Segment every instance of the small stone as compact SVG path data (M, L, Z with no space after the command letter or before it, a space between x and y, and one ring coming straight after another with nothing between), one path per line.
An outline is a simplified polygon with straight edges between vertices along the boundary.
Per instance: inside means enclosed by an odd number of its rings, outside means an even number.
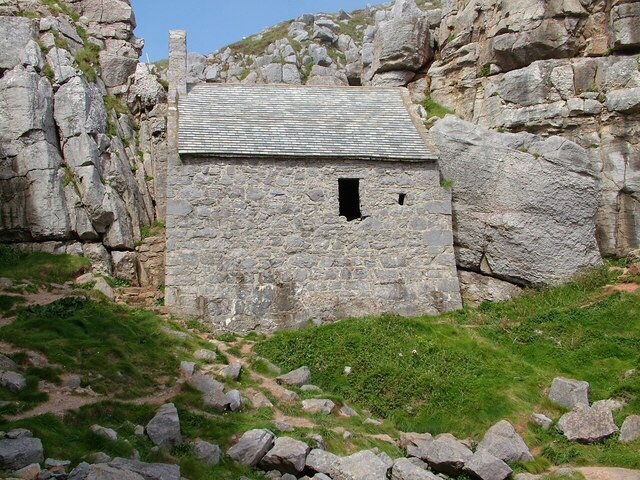
M217 357L217 353L215 351L204 349L200 349L195 352L194 353L194 359L195 357L198 361L199 360L211 363L215 361Z
M29 430L23 428L19 428L17 429L13 429L9 431L5 434L5 438L12 439L28 438L32 438L33 436L32 432Z
M562 416L558 422L557 428L568 440L583 443L594 443L605 439L613 435L618 429L614 422L612 412L606 408L590 407L585 405L579 404L570 412Z
M277 377L276 380L278 383L283 384L294 386L301 386L306 384L309 382L311 375L309 368L305 366L299 368L284 375Z
M0 373L0 387L4 388L11 392L15 393L22 390L27 387L27 383L25 377L19 373L12 371L5 371Z
M180 370L182 375L186 377L190 377L194 375L196 366L194 362L185 361L181 361L180 366Z
M580 404L589 406L589 401L588 397L589 393L589 383L582 381L564 378L565 377L558 377L553 380L548 396L551 401L561 406L571 409Z
M306 458L311 448L307 444L289 437L280 437L275 440L274 445L262 459L259 464L260 468L266 471L276 470L284 473L295 474L299 474L304 470Z
M421 459L426 459L425 455L428 448L434 440L431 434L427 433L415 433L411 432L409 433L402 433L400 437L399 447L405 450L408 457L415 457Z
M280 421L274 421L273 426L278 430L282 432L290 432L294 431L294 429L289 423Z
M193 443L193 453L196 458L201 461L209 465L216 465L220 462L221 451L219 446L210 443L202 440L198 440Z
M232 390L226 393L228 401L230 410L234 412L239 411L242 406L242 398L240 392L237 390Z
M299 397L297 393L290 390L284 389L278 395L279 400L280 400L287 403L292 403L297 401Z
M71 462L67 460L60 460L49 458L47 458L44 463L45 467L45 468L50 469L61 469L59 468L66 469L69 465L70 467Z
M273 433L265 429L254 429L244 433L237 443L230 448L227 453L231 459L240 464L249 467L255 467L273 446L275 437Z
M144 426L140 425L136 425L134 428L134 434L139 437L143 437L145 434L145 430Z
M343 374L346 376L349 376L352 372L352 367L348 366L345 366L343 370Z
M224 390L224 385L216 380L206 375L200 374L195 374L187 380L187 384L193 388L204 394L209 394L218 391Z
M39 463L35 463L24 467L12 473L13 477L25 480L36 480L41 470Z
M301 390L305 392L313 392L317 393L322 392L322 389L319 387L314 385L308 384L300 387Z
M546 416L542 414L537 413L533 413L531 417L532 422L541 427L545 430L548 430L553 424L553 420Z
M343 405L340 410L340 415L346 417L355 417L359 416L357 412L353 409L347 406L348 405Z
M147 434L153 443L158 446L165 449L170 449L175 446L181 444L182 440L179 417L176 407L173 403L168 403L159 408L156 414L146 426L146 430Z
M630 443L636 440L640 439L640 415L631 415L625 419L622 426L620 430L620 434L619 441L622 443Z
M97 277L94 284L93 289L101 293L110 300L113 301L115 298L115 294L112 288L103 277Z
M308 399L302 401L302 408L305 412L312 413L321 413L326 415L330 415L336 405L333 401L326 399Z
M527 446L511 424L507 420L502 420L488 430L485 435L482 441L478 446L478 450L485 450L496 457L505 462L524 462L534 460Z
M425 452L424 458L434 471L440 472L449 475L457 476L462 470L465 464L474 454L469 449L451 435L446 434L438 437L429 445Z
M242 367L240 362L233 362L221 369L220 374L225 378L235 380L239 379Z
M75 389L80 388L82 381L81 376L79 375L74 374L71 374L63 376L62 381L62 386L66 388L73 389Z
M103 452L97 452L91 455L90 456L92 462L97 464L110 462L112 459L110 456Z
M353 436L352 432L348 431L344 431L342 436L344 440L347 440L353 437Z
M368 425L378 426L382 426L383 424L383 422L379 420L371 418L368 418L363 421L363 424Z
M325 450L326 448L325 442L323 437L321 435L313 433L309 433L306 438L310 440L314 448L319 449Z
M0 354L0 371L11 371L15 372L18 371L18 365L12 360L8 357L2 354Z
M118 440L118 435L116 431L112 429L103 427L99 425L93 425L89 428L93 433L100 437L114 441Z

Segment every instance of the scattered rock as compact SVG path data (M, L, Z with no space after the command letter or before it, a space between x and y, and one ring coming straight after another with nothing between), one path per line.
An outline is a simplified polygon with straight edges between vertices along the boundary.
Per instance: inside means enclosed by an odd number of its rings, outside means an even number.
M340 409L340 415L346 417L356 417L360 415L354 410L346 405L343 405Z
M309 453L306 459L306 468L316 473L331 474L333 467L336 465L340 458L338 456L326 451L322 449L312 449Z
M44 463L45 466L48 470L53 471L60 473L64 473L69 465L70 467L71 462L67 460L60 460L49 458L47 458Z
M432 468L434 470L449 475L458 475L462 470L465 464L474 454L464 445L451 435L445 434L438 437L429 445L424 453L424 458Z
M112 288L103 277L97 277L94 284L93 289L101 293L111 301L115 300L115 294Z
M236 463L250 467L255 467L273 446L275 437L273 433L265 429L254 429L244 433L237 443L230 448L227 453Z
M562 416L558 422L557 428L568 440L583 443L594 443L605 439L613 435L618 429L614 422L612 412L606 408L590 407L585 405L579 404L570 412Z
M140 425L136 425L134 428L134 434L139 437L143 437L145 434L145 430L144 426Z
M277 383L284 384L294 386L300 386L304 385L308 383L311 377L311 373L308 367L304 366L276 378Z
M82 381L81 376L76 374L67 374L62 377L61 382L62 387L67 388L74 390L81 387Z
M262 459L259 464L259 467L266 471L276 470L284 473L295 474L301 473L304 469L307 456L311 448L305 443L288 437L278 437L273 446Z
M224 391L224 385L216 380L206 375L200 374L195 374L187 380L187 384L193 388L204 394L210 394L217 391Z
M2 354L0 354L0 371L7 371L16 372L18 371L18 367L16 363L8 357Z
M43 447L39 439L31 437L22 437L14 439L7 438L0 440L0 470L6 470L13 471L18 470L34 463L40 463L44 460Z
M284 402L288 403L292 403L297 401L299 397L297 393L290 390L284 389L281 391L276 393L277 398L281 401Z
M306 437L308 439L312 442L313 448L324 450L326 450L326 447L324 439L321 435L313 433L309 433Z
M221 369L220 374L225 378L235 380L239 379L242 367L240 362L233 362Z
M229 409L234 412L240 410L242 406L242 398L240 392L237 390L232 390L226 393L227 400L228 398Z
M305 392L318 393L322 392L322 389L319 387L314 385L308 384L300 387L301 390Z
M588 397L589 393L589 383L582 381L564 378L565 377L558 377L553 380L548 396L551 401L561 406L571 409L578 405L589 405L589 401Z
M19 373L14 371L5 371L0 373L0 387L4 388L12 392L17 392L26 388L27 384L25 377Z
M181 360L180 366L180 370L182 374L186 377L190 377L194 375L195 371L195 367L196 367L194 362L182 361Z
M111 467L119 469L125 472L130 472L138 475L147 480L180 480L180 470L179 466L175 465L159 463L146 463L136 460L132 460L121 458L116 458L107 464ZM119 480L119 477L114 477Z
M195 352L194 353L194 357L198 360L205 361L210 363L215 362L216 358L217 358L217 354L215 351L204 349L200 349Z
M112 429L103 427L99 425L93 425L89 428L93 433L103 438L108 439L112 441L116 441L118 439L118 435L116 431Z
M305 412L312 413L321 413L326 415L330 415L336 405L333 401L326 399L308 399L302 401L302 408Z
M532 422L538 425L544 429L544 430L548 430L553 424L553 420L546 416L542 414L537 413L533 413L531 417Z
M6 433L5 438L11 439L28 438L32 438L33 436L32 432L26 429L20 428L16 429L13 429Z
M182 443L182 439L179 418L177 410L173 403L168 403L159 408L156 414L146 426L146 430L147 434L153 443L159 447L169 449Z
M378 426L382 426L383 424L383 422L379 420L371 418L366 418L363 422L363 424L368 425Z
M482 480L504 480L510 476L513 470L503 461L485 450L478 450L466 463L464 467L464 471Z
M598 408L602 408L607 409L613 411L611 412L620 410L626 406L626 402L622 400L612 399L605 400L600 400L593 403L592 407Z
M220 460L221 450L219 446L202 440L196 440L193 444L193 453L196 458L201 461L209 465L217 465Z
M424 460L427 449L432 444L434 440L431 434L427 433L402 433L400 437L399 447L405 450L408 457L416 457Z
M272 408L273 406L272 402L261 392L251 389L246 389L245 394L249 399L254 409L265 408Z
M282 432L292 432L295 430L293 426L286 422L280 421L274 421L273 424L277 430L281 431Z
M33 464L29 465L20 469L12 473L13 477L25 480L36 480L41 470L40 466L37 462Z
M485 435L477 450L484 450L505 462L524 462L534 460L527 446L511 424L507 420L502 420L488 430Z
M401 458L395 461L392 468L391 480L440 480L440 478L427 470L427 464L419 460L416 462L417 459Z
M619 441L622 443L630 443L640 438L640 415L631 415L626 418L621 427Z

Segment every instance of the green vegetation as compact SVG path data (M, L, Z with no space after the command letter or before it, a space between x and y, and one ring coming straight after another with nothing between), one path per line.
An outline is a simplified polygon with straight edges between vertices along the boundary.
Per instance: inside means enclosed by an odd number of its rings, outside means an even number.
M358 43L362 42L364 33L364 28L358 29L359 26L367 26L373 24L371 17L367 15L364 10L358 10L351 13L351 18L345 23L340 22L340 33L348 35L352 37Z
M96 70L100 64L99 60L100 46L91 42L87 41L82 48L75 55L75 59L79 69L81 70L88 81L95 82L97 78L97 74Z
M6 245L0 245L0 277L4 277L18 281L29 280L36 284L51 283L63 283L72 279L82 273L89 267L90 263L87 259L68 255L54 255L46 253L38 253L28 254Z
M441 187L446 189L450 189L453 188L453 180L447 179L441 179L440 184Z
M165 230L165 225L163 221L156 220L149 225L141 226L141 237L143 240L147 238L161 234Z
M599 464L640 468L637 446L621 446L614 439L603 445L589 446L569 444L554 430L544 431L528 424L530 414L536 409L558 419L562 411L546 402L543 391L555 376L563 375L588 381L592 384L591 399L624 398L629 405L615 415L619 423L627 414L640 411L640 375L624 378L623 372L640 366L640 306L638 294L604 291L603 286L616 281L619 274L603 266L562 287L527 292L518 299L439 316L407 319L393 316L353 319L330 325L298 331L282 332L255 345L255 352L287 370L307 365L313 370L313 383L394 423L399 429L407 431L451 432L463 438L470 435L478 439L487 428L500 419L506 418L526 429L527 441L552 463ZM343 375L344 366L351 366L353 374Z
M239 53L247 55L260 55L264 53L269 45L274 42L283 38L287 37L289 27L293 21L288 21L279 24L267 30L261 34L255 35L252 36L228 46L232 51L234 53Z
M480 78L489 76L490 72L490 65L485 65L479 70L478 75L479 79Z
M112 95L107 95L103 97L105 108L107 112L114 112L120 115L126 115L130 114L128 107L123 104L120 99Z
M80 18L79 14L71 9L68 5L63 2L59 0L40 0L50 11L52 15L56 16L61 13L62 13L70 17L74 22L78 22Z
M426 96L424 100L422 101L422 105L427 112L428 117L436 116L440 118L444 118L448 114L453 114L453 111L441 105L433 100L430 96Z

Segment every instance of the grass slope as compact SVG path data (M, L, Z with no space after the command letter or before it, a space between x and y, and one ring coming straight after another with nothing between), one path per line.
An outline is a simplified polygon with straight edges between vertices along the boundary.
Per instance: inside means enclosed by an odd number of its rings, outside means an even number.
M0 245L0 277L8 278L15 281L28 280L36 284L53 283L64 283L82 272L90 266L89 260L81 257L66 255L53 255L46 253L38 253L28 254L4 245Z
M622 446L612 439L607 446L580 446L566 443L555 431L544 432L527 423L534 409L558 418L562 411L545 401L544 390L555 376L564 375L589 381L592 386L591 400L613 397L626 399L628 406L615 414L619 424L626 415L640 412L640 375L624 378L624 372L640 366L640 304L638 294L603 292L603 286L616 280L616 272L603 267L568 285L527 294L519 299L432 318L405 318L391 317L354 319L317 328L279 333L257 345L255 351L287 370L308 364L313 372L312 381L324 389L390 420L401 430L453 433L461 437L472 436L479 439L488 427L502 418L508 418L523 429L531 444L552 463L602 464L640 468L638 445ZM344 366L351 366L353 373L346 377L343 373Z

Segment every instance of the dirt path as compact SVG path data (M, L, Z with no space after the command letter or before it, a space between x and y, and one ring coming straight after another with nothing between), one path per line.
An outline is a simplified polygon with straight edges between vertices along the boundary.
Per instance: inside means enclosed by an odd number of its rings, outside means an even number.
M581 467L575 469L585 476L586 480L640 480L640 470L633 470L621 468L605 467Z

